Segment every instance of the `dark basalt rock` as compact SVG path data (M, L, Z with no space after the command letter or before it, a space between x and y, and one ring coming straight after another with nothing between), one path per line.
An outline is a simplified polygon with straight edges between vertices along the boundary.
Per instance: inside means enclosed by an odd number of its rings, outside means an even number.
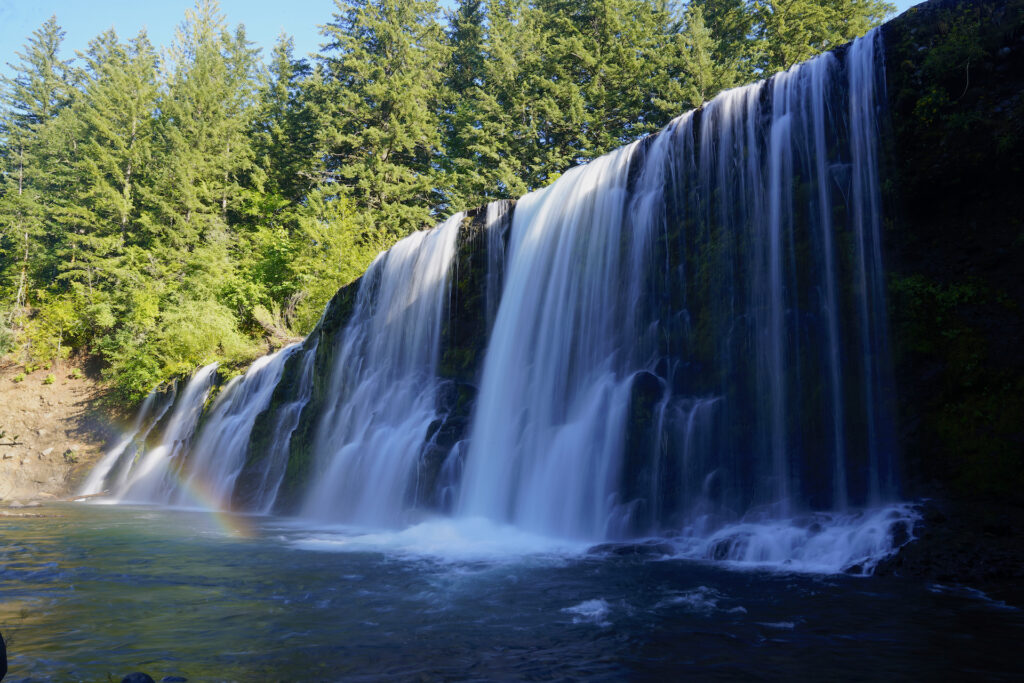
M889 300L907 493L912 496L984 497L997 502L1024 504L1024 358L1019 345L1024 336L1024 217L1020 205L1020 190L1024 185L1024 0L932 0L909 10L883 27L887 89L892 124L885 164L886 229L884 234Z
M912 577L940 583L966 584L1017 605L1024 605L1024 360L1019 345L1024 336L1024 217L1019 204L1024 183L1024 0L933 0L910 9L883 27L888 98L892 122L886 157L886 229L884 234L889 302L907 497L932 497L921 508L922 517L913 530L914 539L876 568L875 574ZM893 530L894 541L903 540L906 528Z
M651 462L656 437L657 407L665 394L665 384L659 377L649 372L639 372L634 376L630 390L630 404L626 426L623 463L620 488L624 502L632 506L633 512L631 517L634 527L626 531L637 535L656 530L652 527L659 514L650 498L655 482L663 473L655 469L655 463Z
M155 683L154 679L147 674L140 672L134 672L129 674L122 679L121 683Z
M965 585L982 591L1011 605L1024 607L1024 508L990 502L929 500L918 507L920 517L913 529L914 540L907 544L895 555L880 562L873 573L878 576L894 576L924 580L941 584Z
M313 460L312 448L316 427L324 404L341 333L350 320L363 278L359 278L339 290L329 303L321 320L306 339L300 352L293 355L286 365L279 383L266 410L257 418L250 440L246 467L240 477L243 484L236 495L243 501L246 495L246 471L266 456L268 443L272 435L267 430L277 423L273 418L280 406L296 399L298 395L303 352L316 347L313 374L313 386L310 399L301 413L299 421L290 441L288 462L275 506L277 512L286 513L294 511L304 490Z

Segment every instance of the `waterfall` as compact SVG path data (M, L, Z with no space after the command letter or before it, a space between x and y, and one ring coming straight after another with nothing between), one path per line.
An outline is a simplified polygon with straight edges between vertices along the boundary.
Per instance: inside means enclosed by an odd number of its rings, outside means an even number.
M891 444L882 433L887 376L879 233L874 33L856 42L842 61L829 52L763 82L725 92L699 111L679 117L654 138L630 145L566 174L551 186L522 198L515 207L506 278L482 377L458 507L462 515L483 516L550 535L600 539L686 528L699 535L741 519L781 519L803 510L840 510L892 498Z
M189 380L180 396L175 399L172 413L158 446L144 453L128 474L127 480L114 492L117 500L139 502L168 502L192 438L201 416L203 408L212 388L218 363L213 363L199 369Z
M159 393L155 387L147 396L140 407L130 430L124 433L119 441L104 456L90 472L79 491L79 495L96 495L108 489L108 478L121 462L123 458L129 460L128 466L134 457L137 449L132 448L149 418ZM147 434L142 434L143 441Z
M266 408L281 376L284 365L291 355L300 348L300 344L292 344L272 354L257 359L243 376L234 378L221 392L210 409L209 414L190 450L189 458L182 468L180 482L167 492L169 501L180 505L199 504L224 508L229 507L234 484L245 463L250 434L257 416Z
M313 447L318 470L302 513L316 519L378 525L400 524L429 428L439 416L437 401L441 322L446 303L457 234L466 214L458 213L434 229L411 234L375 260L363 278L351 319L338 340L328 391L329 401L321 416Z
M511 202L502 200L489 203L486 208L485 219L485 226L487 238L486 309L486 322L488 331L493 328L500 302L505 269L506 249L511 221L512 207Z
M297 395L279 408L274 417L274 424L270 431L271 439L261 466L255 473L255 480L252 493L248 495L242 506L263 513L269 513L272 509L285 474L292 437L299 423L302 412L310 400L312 392L314 364L319 344L313 343L307 351L303 354L299 371Z
M882 269L878 111L885 101L876 30L836 54L826 53L764 81L728 91L648 137L567 172L553 184L512 202L500 201L404 238L376 259L362 278L341 292L308 340L260 360L223 390L194 436L215 366L198 371L177 399L160 444L131 468L117 495L125 500L189 503L197 490L204 504L270 513L284 485L302 516L321 522L400 528L425 508L464 518L481 518L549 536L596 541L658 534L675 538L685 554L713 559L778 562L796 558L835 567L855 556L860 567L892 545L886 532L892 518L877 506L895 499L893 399ZM146 423L153 404L148 398L129 436L104 457L85 487L98 490Z
M631 340L635 334L632 302L623 297L620 277L627 268L628 250L640 246L624 231L628 172L636 143L570 171L553 185L519 199L514 212L505 284L486 359L467 457L459 512L484 516L560 535L602 536L622 445L628 401L628 370L638 363Z

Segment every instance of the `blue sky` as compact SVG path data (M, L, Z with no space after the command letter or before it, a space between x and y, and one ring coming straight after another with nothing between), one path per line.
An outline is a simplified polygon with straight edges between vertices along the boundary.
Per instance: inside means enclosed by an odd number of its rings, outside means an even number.
M66 33L63 51L66 57L72 56L75 50L83 50L92 38L113 26L122 38L130 38L145 26L153 44L162 47L171 44L176 27L183 21L186 10L195 6L195 0L0 0L0 67L8 74L7 63L16 61L16 52L21 52L28 36L52 15L56 15L58 22ZM245 25L248 37L268 53L282 31L292 35L299 55L317 50L321 39L318 26L331 20L335 7L333 0L220 0L220 7L232 27L240 23Z
M145 26L153 44L160 47L170 45L175 29L182 21L186 10L194 6L194 0L0 0L0 73L9 74L7 62L15 62L28 36L52 15L56 15L59 23L65 31L64 56L69 58L77 50L83 50L90 39L112 26L123 39L133 36ZM232 27L239 23L244 24L249 38L268 53L282 30L295 38L296 52L300 56L317 50L321 39L318 27L331 19L335 6L333 0L220 0L220 6ZM895 0L900 12L920 0ZM441 4L453 4L449 0Z

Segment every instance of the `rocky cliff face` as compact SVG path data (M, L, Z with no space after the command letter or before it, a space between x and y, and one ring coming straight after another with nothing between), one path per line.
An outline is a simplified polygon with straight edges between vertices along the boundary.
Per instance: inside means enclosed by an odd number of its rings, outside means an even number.
M884 26L888 96L892 129L889 137L886 240L889 300L900 405L901 436L907 493L1024 502L1024 260L1024 214L1019 206L1024 186L1024 2L1017 0L932 1L912 9Z

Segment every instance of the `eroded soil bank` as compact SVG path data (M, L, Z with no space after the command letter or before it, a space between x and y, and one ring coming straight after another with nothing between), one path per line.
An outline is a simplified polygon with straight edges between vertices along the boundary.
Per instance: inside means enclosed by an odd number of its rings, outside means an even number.
M102 453L106 440L119 429L99 408L100 386L77 367L67 363L26 373L24 367L5 360L0 362L0 505L15 506L33 501L65 497L71 493Z

